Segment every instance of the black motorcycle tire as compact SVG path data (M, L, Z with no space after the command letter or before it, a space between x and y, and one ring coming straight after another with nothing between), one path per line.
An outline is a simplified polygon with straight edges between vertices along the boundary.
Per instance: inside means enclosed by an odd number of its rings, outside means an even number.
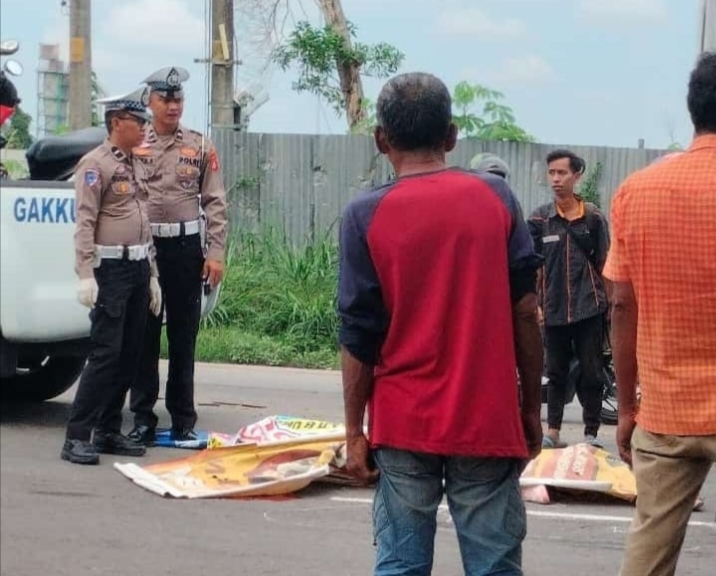
M609 364L604 366L603 370L605 386L604 386L600 421L606 425L617 425L618 421L617 387L616 378L613 367Z

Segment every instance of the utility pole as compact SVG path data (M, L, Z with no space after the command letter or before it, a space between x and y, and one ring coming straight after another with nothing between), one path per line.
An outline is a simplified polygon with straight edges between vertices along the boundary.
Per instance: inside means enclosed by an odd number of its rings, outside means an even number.
M346 115L351 128L358 124L365 114L362 105L363 97L363 90L359 67L356 63L342 62L337 62L341 89L344 98ZM352 44L347 23L340 0L320 0L320 7L327 25L343 37L346 47L350 48Z
M92 111L91 56L91 0L70 0L70 56L69 79L69 130L77 130L91 126Z
M700 53L711 51L716 51L716 0L702 0L700 31Z
M234 102L233 87L234 65L237 63L234 58L234 0L211 0L212 30L212 52L210 56L211 66L211 127L228 128L234 128L238 121L235 117L236 106Z

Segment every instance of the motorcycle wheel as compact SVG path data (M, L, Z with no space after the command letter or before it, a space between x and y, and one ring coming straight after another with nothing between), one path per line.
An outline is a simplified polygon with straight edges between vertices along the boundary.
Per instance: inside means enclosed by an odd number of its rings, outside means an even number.
M603 373L605 382L602 401L601 416L601 422L606 425L616 425L618 421L617 386L615 374L612 366L610 364L603 367Z

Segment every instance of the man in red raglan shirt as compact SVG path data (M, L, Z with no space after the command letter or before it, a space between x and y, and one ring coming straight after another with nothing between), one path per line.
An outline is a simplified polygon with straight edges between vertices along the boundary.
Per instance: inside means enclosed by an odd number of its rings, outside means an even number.
M377 102L378 127L375 134L378 150L389 157L398 179L356 198L346 207L341 224L338 300L349 471L362 481L378 480L374 510L374 529L377 547L376 576L431 574L437 510L445 490L457 533L466 574L500 573L505 576L521 576L521 545L526 533L525 510L518 484L525 459L539 453L542 437L540 416L541 398L542 343L537 319L536 270L541 265L518 202L503 177L446 167L445 156L456 144L449 91L436 76L413 72L392 78L383 88ZM369 408L368 439L363 430L365 408ZM517 380L518 367L522 384L521 402Z

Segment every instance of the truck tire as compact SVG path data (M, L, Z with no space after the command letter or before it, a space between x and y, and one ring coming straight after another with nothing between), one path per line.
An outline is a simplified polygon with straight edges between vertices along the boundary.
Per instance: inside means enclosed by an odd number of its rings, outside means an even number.
M3 402L41 402L55 397L66 391L76 382L84 367L86 360L86 356L66 356L54 357L50 356L26 366L18 366L15 377L3 378L0 384L0 394Z

